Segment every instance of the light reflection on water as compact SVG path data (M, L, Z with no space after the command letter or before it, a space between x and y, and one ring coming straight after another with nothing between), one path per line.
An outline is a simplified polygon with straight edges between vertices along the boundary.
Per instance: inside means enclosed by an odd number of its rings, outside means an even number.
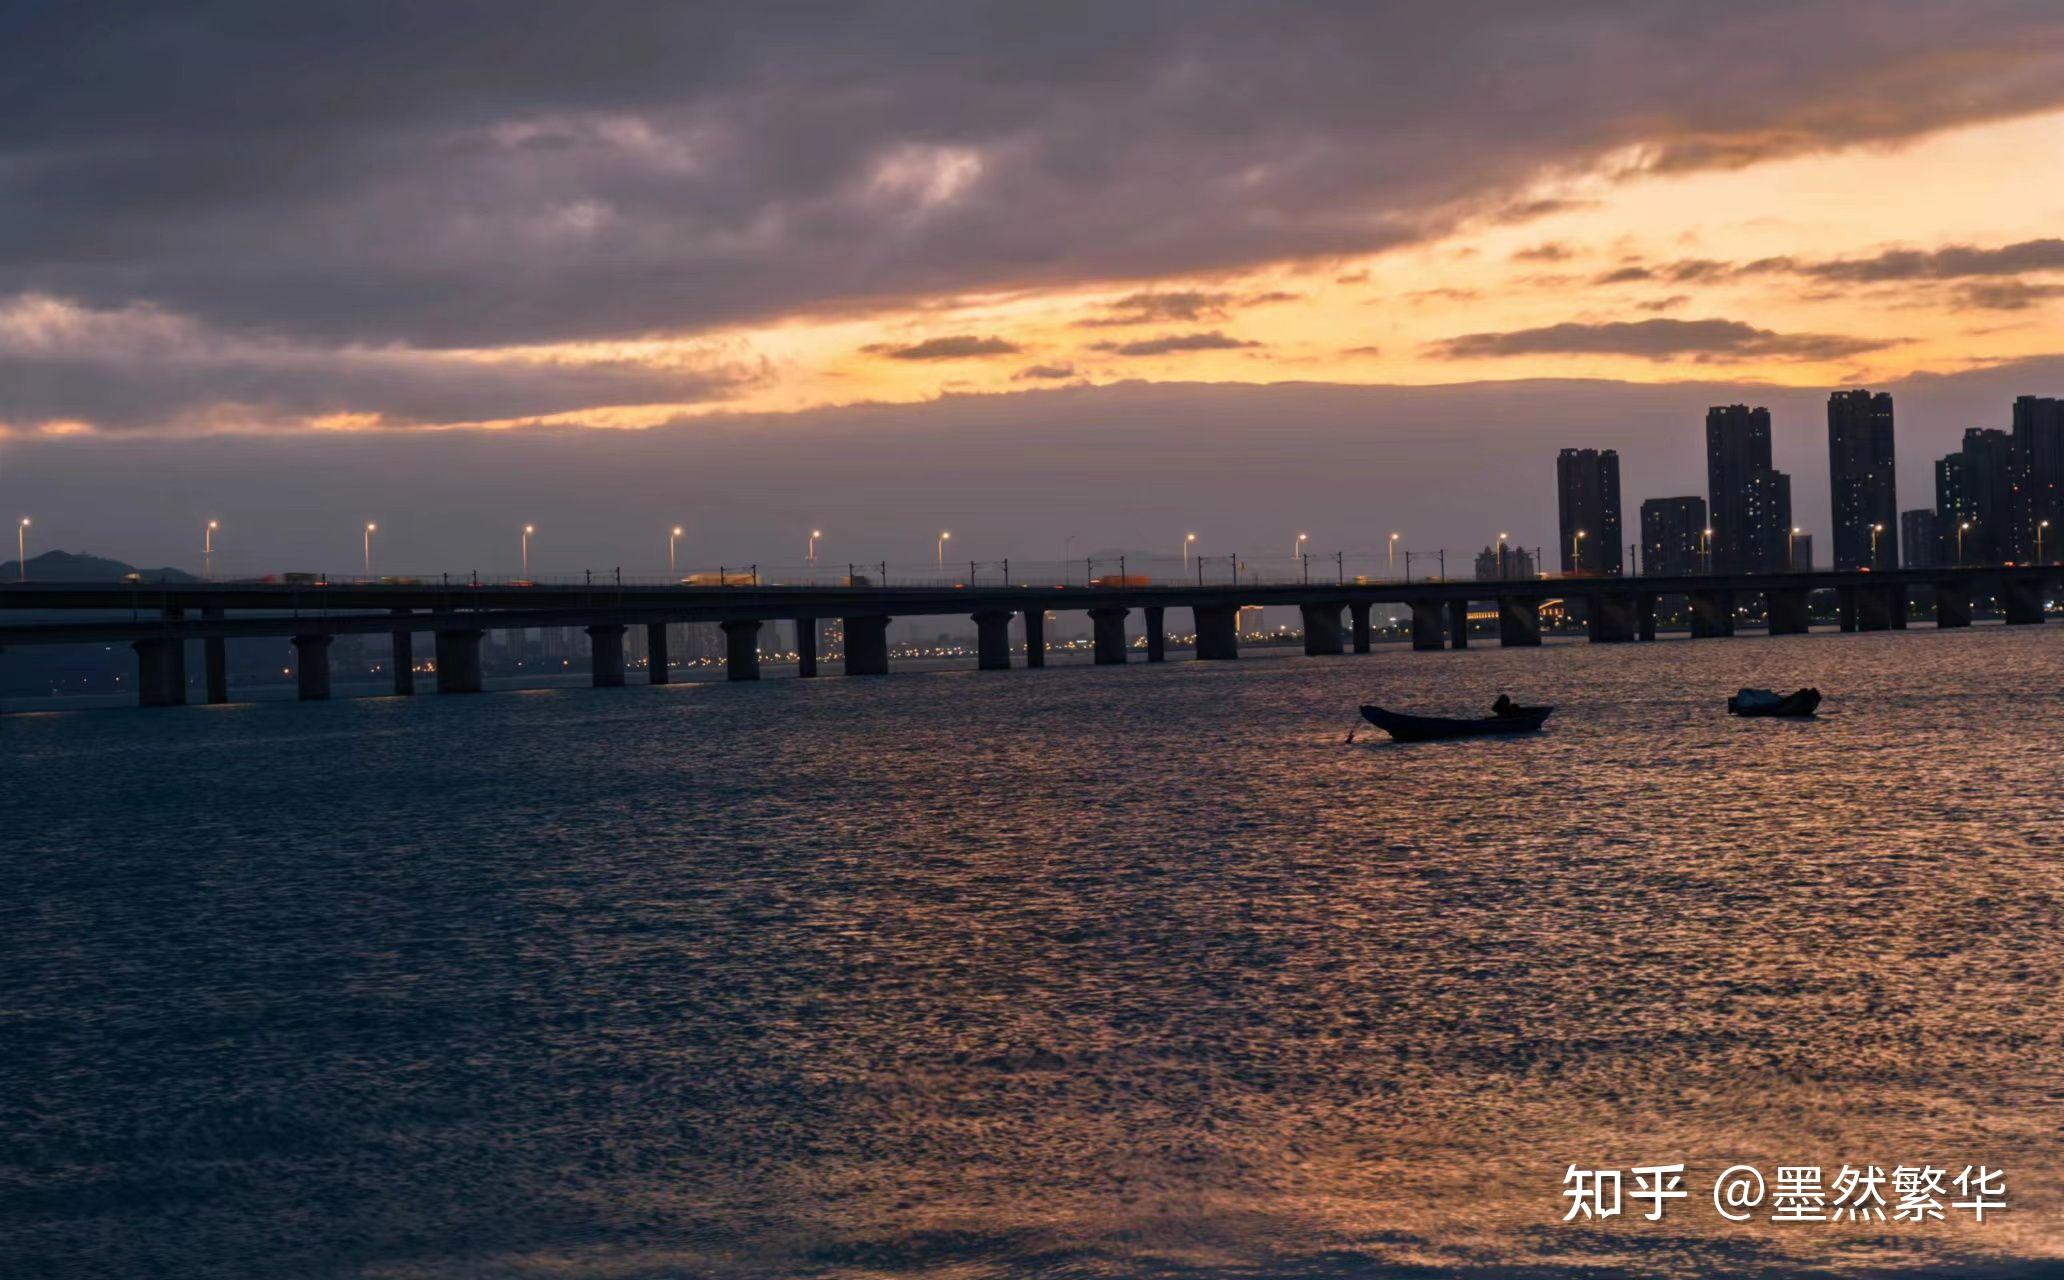
M0 937L0 1273L189 1276L1119 1275L1682 1274L1796 1271L2029 1274L2064 1253L2058 1159L2064 1110L2057 794L2064 638L2045 630L1896 634L990 673L7 718L3 722L9 926ZM1705 1197L1727 1163L2004 1165L2013 1208L1983 1226L1724 1225ZM1412 746L1342 741L1364 699L1429 710L1485 705L1498 690L1562 707L1538 739ZM1564 1165L1687 1161L1691 1194L1662 1221L1562 1226ZM1730 720L1723 696L1744 683L1821 686L1829 715L1807 725Z

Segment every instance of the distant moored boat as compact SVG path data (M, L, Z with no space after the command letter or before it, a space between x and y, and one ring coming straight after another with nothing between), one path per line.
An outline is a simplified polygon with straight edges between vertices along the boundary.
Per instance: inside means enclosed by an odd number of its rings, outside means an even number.
M1376 705L1363 705L1360 709L1364 718L1401 743L1466 737L1520 734L1539 730L1555 708L1547 706L1517 708L1514 714L1465 719L1420 716L1390 711Z

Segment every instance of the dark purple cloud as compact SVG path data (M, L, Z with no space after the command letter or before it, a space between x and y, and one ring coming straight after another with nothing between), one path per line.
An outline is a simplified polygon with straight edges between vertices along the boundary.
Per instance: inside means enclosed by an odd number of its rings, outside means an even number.
M1760 358L1799 360L1834 359L1896 345L1890 341L1810 333L1784 334L1725 319L1685 320L1655 319L1629 322L1584 323L1570 322L1523 330L1466 334L1430 345L1429 354L1446 359L1497 358L1539 354L1593 354L1620 355L1659 360L1688 357L1707 362Z
M911 345L871 344L861 349L896 360L921 361L975 358L1019 353L1021 347L1005 339L972 335L953 335L927 339Z
M1176 353L1253 348L1261 346L1259 342L1238 339L1217 331L1180 334L1171 334L1124 343L1104 342L1092 344L1091 349L1127 357L1157 356Z

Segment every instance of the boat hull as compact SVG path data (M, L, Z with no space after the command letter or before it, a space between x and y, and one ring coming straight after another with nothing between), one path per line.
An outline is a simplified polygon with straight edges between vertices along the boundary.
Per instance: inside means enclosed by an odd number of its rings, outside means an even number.
M1538 731L1552 712L1554 707L1531 707L1514 716L1461 719L1419 716L1389 711L1375 705L1363 705L1360 709L1364 718L1400 743L1487 736L1507 736Z
M1741 704L1735 696L1728 699L1728 709L1734 715L1752 718L1774 717L1791 718L1811 717L1815 714L1822 697L1818 690L1809 688L1797 691L1776 702L1767 704Z

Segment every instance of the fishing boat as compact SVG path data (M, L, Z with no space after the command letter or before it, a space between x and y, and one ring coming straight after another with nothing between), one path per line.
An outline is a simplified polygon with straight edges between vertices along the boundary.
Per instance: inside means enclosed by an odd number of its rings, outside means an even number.
M1728 710L1734 715L1748 717L1783 717L1800 718L1813 716L1823 697L1817 688L1801 688L1788 695L1779 695L1769 690L1744 688L1728 699Z
M1363 705L1360 709L1364 718L1399 742L1414 742L1467 737L1519 734L1538 731L1555 708L1549 706L1519 707L1512 714L1466 719L1421 716L1391 711L1375 705Z

